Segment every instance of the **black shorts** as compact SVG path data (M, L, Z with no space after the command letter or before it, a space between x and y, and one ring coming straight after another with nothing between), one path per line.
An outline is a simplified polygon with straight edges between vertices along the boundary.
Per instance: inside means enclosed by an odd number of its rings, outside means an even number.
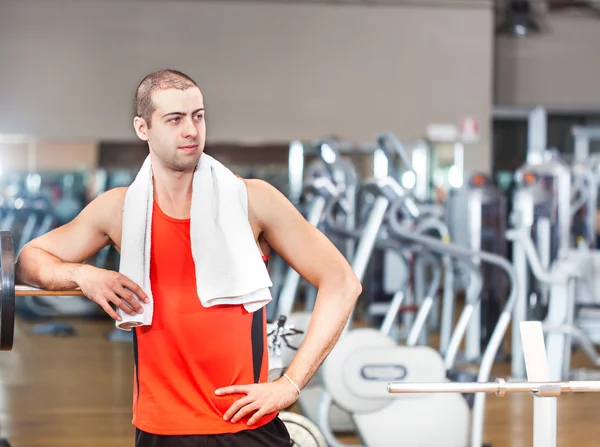
M136 428L136 436L135 447L289 447L292 445L290 436L285 425L278 416L270 422L260 427L230 434L202 435L185 435L181 436L161 435L149 434Z

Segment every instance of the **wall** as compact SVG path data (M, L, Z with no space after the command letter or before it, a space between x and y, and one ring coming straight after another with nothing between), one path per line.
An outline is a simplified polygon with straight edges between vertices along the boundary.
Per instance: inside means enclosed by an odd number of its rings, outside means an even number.
M567 108L571 109L584 108L600 109L600 88L598 82L600 78L600 20L590 14L563 14L546 15L544 34L525 39L498 38L496 42L496 66L495 103L500 105L533 106L540 104L552 108Z
M286 142L292 139L311 139L334 135L353 141L372 141L377 131L392 130L401 138L421 138L428 123L459 123L464 116L472 115L479 121L482 141L470 147L466 159L467 169L490 169L490 112L492 101L492 11L484 2L461 8L345 5L212 2L66 1L0 0L0 61L0 133L15 133L62 139L128 140L136 138L131 126L133 91L144 74L162 67L174 67L192 75L200 84L206 97L209 140L216 142Z
M24 138L18 138L4 141L0 140L0 172L25 171L40 171L53 172L93 169L98 166L98 144L93 141L80 141L70 140L66 141L50 140L39 140Z

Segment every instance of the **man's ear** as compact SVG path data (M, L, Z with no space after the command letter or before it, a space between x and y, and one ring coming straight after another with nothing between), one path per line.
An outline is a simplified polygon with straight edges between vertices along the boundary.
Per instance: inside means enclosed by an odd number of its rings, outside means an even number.
M146 122L144 118L137 116L134 118L133 125L136 133L139 138L144 141L148 141L149 139L147 132L148 127Z

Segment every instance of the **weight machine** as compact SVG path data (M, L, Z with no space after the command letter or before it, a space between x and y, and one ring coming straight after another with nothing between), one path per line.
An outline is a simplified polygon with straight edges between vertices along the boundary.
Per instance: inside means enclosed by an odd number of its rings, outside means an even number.
M510 219L510 228L520 228L527 232L533 241L540 258L542 267L548 269L554 261L565 254L571 246L571 176L569 167L551 152L547 152L546 157L536 164L527 163L515 173L516 187L513 198L513 207ZM519 295L520 299L515 308L513 319L516 329L522 321L533 319L540 320L546 314L549 301L549 291L547 286L539 283L528 265L523 247L519 244L512 244L513 265L518 273ZM512 341L511 375L516 378L525 378L525 368L519 330L512 330Z
M486 174L476 173L471 175L460 188L451 189L446 204L446 216L452 241L474 251L484 251L506 257L507 245L504 241L507 217L507 199ZM469 327L465 343L465 361L479 361L482 351L489 341L489 338L504 304L504 300L508 293L508 287L504 277L496 267L484 263L481 267L484 284L482 292L481 309L473 315L472 323Z

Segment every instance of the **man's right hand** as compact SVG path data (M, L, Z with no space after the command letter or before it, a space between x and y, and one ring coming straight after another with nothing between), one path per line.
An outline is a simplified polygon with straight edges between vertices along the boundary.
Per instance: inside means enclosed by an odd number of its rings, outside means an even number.
M140 300L148 303L149 299L142 289L137 284L127 277L116 271L102 269L90 265L84 264L78 273L76 281L84 295L101 306L109 316L115 320L119 321L122 319L115 310L110 305L111 302L128 314L135 315L138 313L143 313L143 309Z

